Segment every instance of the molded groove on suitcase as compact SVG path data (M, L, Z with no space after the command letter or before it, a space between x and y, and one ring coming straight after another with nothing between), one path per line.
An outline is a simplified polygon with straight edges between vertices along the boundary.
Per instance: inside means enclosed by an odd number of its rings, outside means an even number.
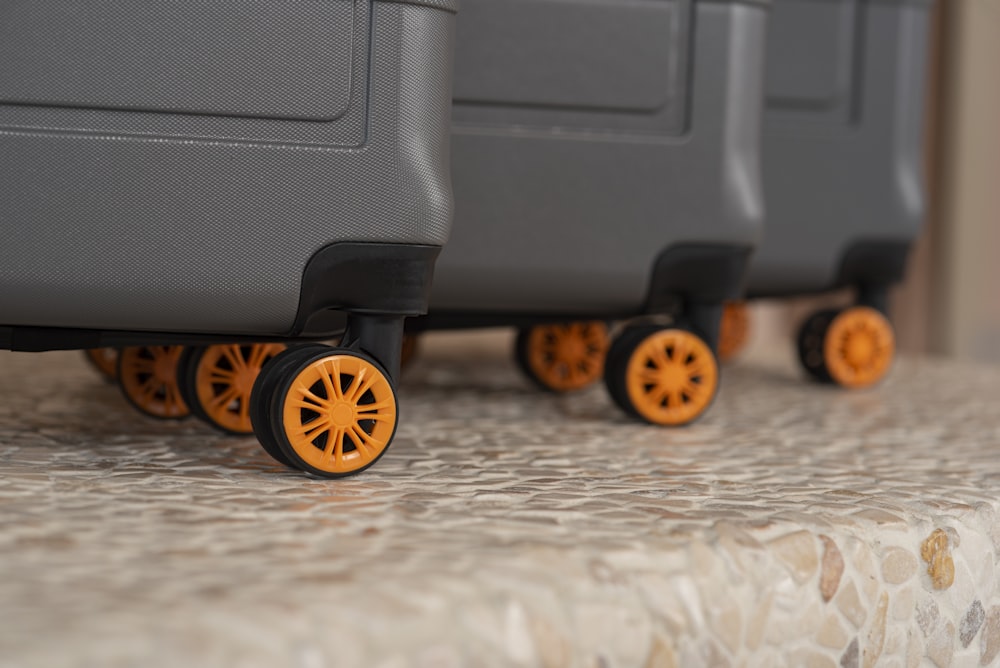
M337 120L350 105L355 11L362 11L365 5L351 0L175 0L155 2L139 0L0 0L0 103L14 104L321 121Z
M463 0L457 34L455 77L456 122L469 124L484 123L546 127L552 126L651 131L673 135L683 133L685 122L691 0L596 0L584 3L561 0Z
M771 9L767 54L767 73L766 94L768 106L772 108L804 109L837 112L845 118L851 104L852 83L858 47L856 40L858 15L857 0L803 0L791 2L779 2Z

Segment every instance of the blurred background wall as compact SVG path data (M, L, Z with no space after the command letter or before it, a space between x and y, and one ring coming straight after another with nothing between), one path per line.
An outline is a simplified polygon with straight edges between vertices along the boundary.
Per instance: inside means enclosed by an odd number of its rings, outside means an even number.
M927 138L928 218L926 228L911 256L907 281L893 292L893 314L900 350L905 353L933 354L1000 363L1000 0L939 0L935 11L927 104ZM754 343L759 345L793 335L802 319L820 302L845 303L846 295L755 304Z

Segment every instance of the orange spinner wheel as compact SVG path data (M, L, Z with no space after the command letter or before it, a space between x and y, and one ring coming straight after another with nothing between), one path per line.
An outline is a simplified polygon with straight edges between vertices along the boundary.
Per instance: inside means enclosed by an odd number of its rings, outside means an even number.
M711 404L717 392L719 381L718 365L714 354L704 339L689 330L680 328L659 329L654 327L638 327L626 331L613 345L609 358L609 367L605 377L610 393L617 403L628 412L650 423L667 426L679 426L690 423L702 415Z
M604 372L604 366L610 343L607 325L599 320L535 326L520 332L516 344L516 354L519 364L528 377L544 389L556 392L566 392L584 389L600 379Z
M166 419L174 419L186 417L191 413L189 408L183 399L177 381L178 362L184 350L184 346L142 346L125 348L120 351L118 362L118 378L120 386L127 400L140 411L149 416Z
M856 306L845 309L835 316L828 326L823 340L823 357L827 371L834 382L847 388L861 388L870 386L882 380L891 366L895 353L895 342L893 328L885 316L875 309L865 306Z
M291 463L305 471L324 477L341 477L361 472L376 462L386 451L395 433L398 419L398 407L395 388L388 376L374 360L361 353L344 349L326 349L298 359L278 385L271 407L272 428L279 446Z
M250 406L250 396L255 382L264 364L287 348L283 343L255 343L251 344L227 344L211 345L196 351L190 361L185 380L188 386L185 394L197 415L212 425L224 431L240 435L253 433Z

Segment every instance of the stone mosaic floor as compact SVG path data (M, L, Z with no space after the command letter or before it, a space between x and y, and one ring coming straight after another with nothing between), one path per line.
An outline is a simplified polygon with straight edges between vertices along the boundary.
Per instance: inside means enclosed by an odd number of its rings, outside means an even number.
M572 398L539 395L512 369L502 336L432 339L404 381L404 421L391 451L362 477L334 482L312 480L272 464L252 440L221 437L195 422L161 423L137 415L74 354L0 354L0 666L428 666L652 666L975 666L1000 664L1000 456L1000 370L938 361L902 361L884 387L850 394L805 383L784 356L753 356L725 370L722 392L708 417L688 429L669 431L633 424L617 413L599 387Z

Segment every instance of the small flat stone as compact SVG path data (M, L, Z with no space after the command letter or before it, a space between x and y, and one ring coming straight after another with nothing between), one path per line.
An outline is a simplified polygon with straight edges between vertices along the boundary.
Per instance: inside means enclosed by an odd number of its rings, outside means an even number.
M882 561L882 577L888 584L902 584L915 575L918 568L918 562L916 556L901 547L892 547L887 550Z
M906 651L906 664L907 668L919 668L925 652L922 643L918 634L911 632L908 635L908 639Z
M778 559L787 569L798 584L805 584L815 573L819 564L814 535L807 531L797 531L770 541L768 545Z
M817 640L819 644L830 649L839 650L845 647L848 641L848 635L836 613L829 615L824 621L817 635Z
M982 633L980 639L980 666L989 666L1000 653L1000 606L993 606L987 612L982 629Z
M985 620L985 612L980 601L976 600L970 607L960 622L959 631L959 638L963 648L967 648L969 646Z
M889 603L889 595L884 591L879 598L863 654L863 663L865 668L874 668L882 654L885 646L886 634L886 620Z
M916 608L916 618L920 629L925 637L931 634L938 624L940 614L937 604L932 597L927 596L918 601Z
M788 657L789 665L805 668L836 668L836 662L830 657L815 650L807 649L800 649L790 653Z
M668 641L661 637L656 636L653 641L649 654L644 664L644 668L677 668L678 664L676 653ZM571 661L567 660L566 665L571 665Z
M859 668L859 646L858 639L854 638L842 656L841 655L840 664L841 668Z
M758 649L762 641L767 624L775 594L771 593L758 605L753 616L748 623L746 633L746 645L750 650L755 651Z
M849 582L843 587L841 587L840 592L837 596L835 601L838 607L853 625L856 629L860 629L868 616L864 606L861 601L856 587L853 582Z
M901 525L905 525L905 521L897 515L881 509L869 508L852 514L853 516L866 519L881 525L891 525L896 524Z
M842 554L834 541L825 535L821 535L820 539L823 545L823 554L821 564L820 580L819 587L824 602L829 602L835 594L839 585L844 569L844 562Z
M716 635L731 652L738 653L743 628L741 611L737 605L731 605L719 614L711 618L711 623Z
M931 579L932 585L935 589L943 590L948 588L954 583L955 571L954 562L950 553L949 536L943 529L935 529L927 539L921 544L921 557L927 565L927 572Z
M915 605L915 589L913 585L909 585L905 587L902 587L894 593L891 608L892 617L897 621L908 621L913 617Z
M730 668L731 663L719 646L713 640L708 640L702 644L700 653L705 665L720 668Z
M941 626L928 638L927 647L927 655L934 663L939 668L949 668L952 662L955 646L955 627L950 621Z

